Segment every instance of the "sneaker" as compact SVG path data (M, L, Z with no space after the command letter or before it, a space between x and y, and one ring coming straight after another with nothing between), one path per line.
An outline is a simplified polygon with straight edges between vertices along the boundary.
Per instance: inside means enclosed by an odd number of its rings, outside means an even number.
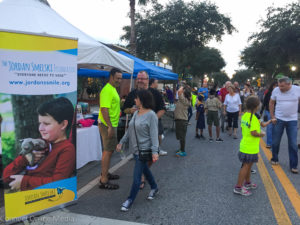
M235 133L233 136L233 139L238 139L237 135Z
M202 135L200 135L200 138L204 140L206 140L206 138Z
M158 193L158 188L154 189L151 189L150 193L148 195L147 199L149 200L153 200Z
M292 168L291 171L292 173L297 174L299 173L298 169L296 168Z
M280 163L277 161L270 160L271 165L278 165Z
M159 155L161 156L165 156L169 153L168 152L161 149L159 149Z
M213 142L213 138L209 138L209 142L212 143Z
M131 199L127 199L122 205L121 207L121 211L125 212L128 211L132 204L132 200Z
M218 138L217 137L216 142L222 142L224 141L220 138Z
M180 151L176 153L176 156L182 156L183 157L187 155L186 152L185 152Z
M196 133L195 138L200 138L200 136L201 135L197 134Z
M251 169L251 173L254 174L256 174L256 170L255 169Z
M235 194L239 194L245 196L251 196L249 195L253 194L244 187L238 188L240 187L235 187L233 191Z
M257 187L257 185L256 184L251 182L252 183L244 183L244 186L247 190L252 189L256 189Z
M176 153L176 154L180 152L181 152L181 150L177 150Z

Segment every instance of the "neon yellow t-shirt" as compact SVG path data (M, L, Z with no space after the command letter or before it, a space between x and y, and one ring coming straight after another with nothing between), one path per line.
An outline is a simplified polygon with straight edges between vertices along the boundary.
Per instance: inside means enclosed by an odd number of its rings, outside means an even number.
M114 87L109 83L107 83L103 88L100 93L100 103L99 118L102 124L103 123L106 127L107 125L107 123L105 121L101 112L101 108L108 108L109 115L110 121L113 127L118 127L119 120L120 114L120 98L118 93L115 87Z
M196 95L192 94L192 107L194 107L196 103L197 97Z
M248 126L250 122L251 113L247 112L242 116L241 121L242 135L243 137L240 143L240 152L248 154L255 154L259 153L259 145L260 139L259 137L255 137L251 135L251 131L257 131L257 133L260 133L260 123L256 116L253 113L250 127L250 129Z

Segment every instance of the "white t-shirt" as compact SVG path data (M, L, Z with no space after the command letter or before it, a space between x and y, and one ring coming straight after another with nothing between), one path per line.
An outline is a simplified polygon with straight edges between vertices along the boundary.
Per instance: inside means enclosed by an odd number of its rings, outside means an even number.
M273 91L271 97L272 100L276 101L275 113L275 117L278 119L285 121L294 121L298 119L298 104L300 97L300 87L293 85L292 86L290 90L286 92L281 92L278 86Z
M233 96L232 96L229 94L228 93L225 97L224 105L228 106L226 107L226 111L231 113L239 111L239 105L243 104L241 102L241 100L239 94L234 93L236 94Z

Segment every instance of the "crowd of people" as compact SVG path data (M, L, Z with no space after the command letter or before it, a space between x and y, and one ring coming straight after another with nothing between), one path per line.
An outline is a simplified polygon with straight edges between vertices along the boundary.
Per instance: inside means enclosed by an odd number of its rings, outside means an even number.
M167 86L165 93L171 104L175 103L174 117L176 138L179 142L179 148L175 154L179 157L187 157L186 144L186 137L191 111L195 106L196 112L196 121L195 138L206 139L203 132L207 123L209 136L209 142L214 142L212 124L216 129L216 142L223 142L220 136L221 129L234 139L238 139L239 117L242 130L242 136L238 157L242 164L238 177L238 181L234 188L234 193L246 196L251 194L250 190L257 187L250 179L253 163L258 162L259 141L265 134L259 127L267 127L267 147L272 149L271 165L278 165L279 146L284 127L287 131L289 146L290 168L292 173L298 173L297 132L298 102L300 98L300 88L291 84L290 78L284 77L272 83L267 90L259 90L263 93L262 97L256 94L248 82L241 91L238 83L227 81L219 91L214 87L209 90L207 84L203 84L194 99L192 89L185 83L181 81L175 93ZM152 164L158 160L160 155L168 154L160 148L164 129L161 120L166 111L165 105L162 94L157 90L158 80L150 79L146 71L139 71L136 80L136 88L132 90L124 100L120 110L120 100L116 89L120 84L122 73L119 69L111 69L109 81L100 93L99 127L102 138L103 146L102 170L99 187L103 189L118 189L120 185L109 182L110 180L119 179L118 175L108 173L111 156L114 150L121 151L125 144L129 142L129 148L134 155L135 163L133 175L133 181L130 193L128 197L121 206L121 211L128 211L135 199L139 190L144 188L146 179L150 185L151 190L147 198L153 200L158 192L158 186L150 169ZM131 117L127 130L118 144L116 130L121 111ZM265 121L260 121L261 116ZM287 107L291 110L283 110Z

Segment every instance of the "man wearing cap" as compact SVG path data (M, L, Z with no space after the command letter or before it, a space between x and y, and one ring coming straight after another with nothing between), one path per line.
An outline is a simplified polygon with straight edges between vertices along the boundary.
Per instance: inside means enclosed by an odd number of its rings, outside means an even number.
M272 152L271 165L278 165L278 161L279 147L284 129L285 127L288 139L289 163L290 169L292 173L298 173L298 157L297 134L298 106L300 95L300 88L296 86L291 84L291 80L287 77L283 77L278 79L278 86L273 90L269 104L269 109L273 124L272 141ZM273 113L275 108L275 114ZM276 110L275 107L275 102L276 104Z

